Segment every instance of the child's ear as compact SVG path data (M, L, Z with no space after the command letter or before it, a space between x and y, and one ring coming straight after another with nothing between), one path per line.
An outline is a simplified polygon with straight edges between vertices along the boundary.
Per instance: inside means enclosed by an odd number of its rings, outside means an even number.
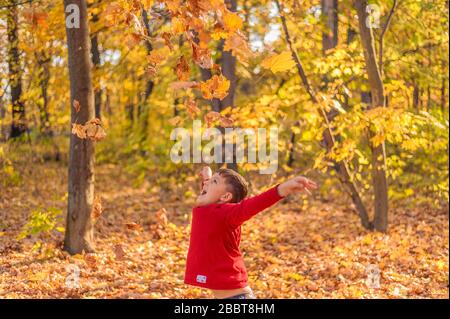
M231 201L233 196L232 197L232 193L230 192L226 192L226 193L222 195L220 199L221 201L226 203Z

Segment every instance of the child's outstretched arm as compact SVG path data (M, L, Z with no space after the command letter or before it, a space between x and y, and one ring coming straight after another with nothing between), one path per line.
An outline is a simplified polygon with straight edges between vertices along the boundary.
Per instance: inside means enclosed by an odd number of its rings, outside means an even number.
M291 179L272 188L256 196L246 199L235 205L231 211L227 214L226 218L229 223L234 226L239 226L246 221L258 213L273 205L281 199L291 194L304 191L308 192L311 195L310 190L314 190L318 187L316 183L302 176L299 176Z

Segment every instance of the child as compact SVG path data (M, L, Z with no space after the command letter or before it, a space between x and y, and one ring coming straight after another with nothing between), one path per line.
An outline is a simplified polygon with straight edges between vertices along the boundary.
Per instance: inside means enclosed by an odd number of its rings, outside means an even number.
M256 196L246 199L248 188L246 181L242 176L230 169L220 169L213 175L210 167L204 167L200 174L202 178L202 190L196 201L196 205L193 209L189 250L187 257L184 283L210 289L215 298L238 299L251 299L255 298L252 291L247 282L248 278L242 255L239 249L241 230L241 225L255 215L292 193L317 189L316 183L304 177L296 177L274 187Z

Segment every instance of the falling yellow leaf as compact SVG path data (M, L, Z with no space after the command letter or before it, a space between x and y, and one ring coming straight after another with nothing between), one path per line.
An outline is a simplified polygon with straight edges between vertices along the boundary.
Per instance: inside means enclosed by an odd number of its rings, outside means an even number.
M290 52L286 51L280 54L271 56L264 59L262 63L261 64L262 67L266 69L270 69L273 73L284 72L290 70L296 66L295 62L294 61Z

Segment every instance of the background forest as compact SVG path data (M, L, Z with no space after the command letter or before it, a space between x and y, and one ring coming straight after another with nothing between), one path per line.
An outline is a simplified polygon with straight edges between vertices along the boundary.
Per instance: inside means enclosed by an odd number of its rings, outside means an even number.
M249 180L253 194L298 173L318 181L320 189L311 196L293 196L244 225L242 246L256 296L263 298L448 298L449 200L448 160L449 100L448 1L389 0L381 1L352 0L113 0L0 0L0 298L74 297L79 298L206 298L208 293L182 284L185 256L189 242L190 210L198 193L197 172L202 164L173 163L170 158L172 129L181 126L191 131L194 118L205 127L279 128L277 173L269 175L258 174L262 164L228 163ZM367 285L368 271L375 265L381 280L379 289ZM80 282L70 286L75 275Z

